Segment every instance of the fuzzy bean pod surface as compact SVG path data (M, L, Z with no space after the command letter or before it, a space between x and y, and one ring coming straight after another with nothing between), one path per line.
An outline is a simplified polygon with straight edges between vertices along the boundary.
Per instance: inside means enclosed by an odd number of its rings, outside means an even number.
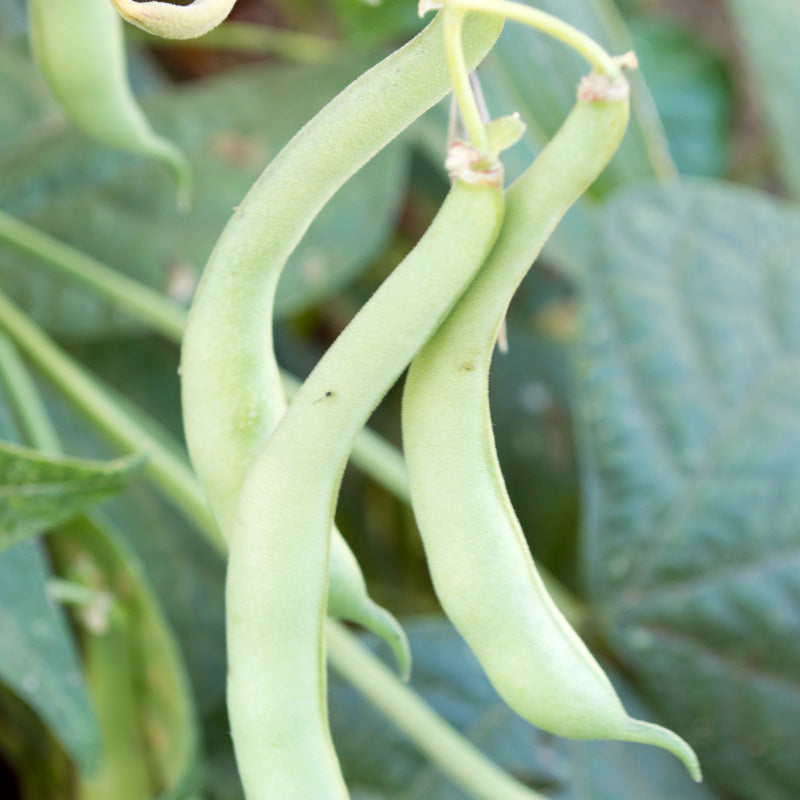
M347 796L328 731L323 633L328 567L328 537L341 478L355 436L377 403L442 320L483 262L499 229L503 206L500 186L470 185L458 180L426 234L336 340L303 385L246 478L231 538L226 595L229 670L228 703L237 760L248 800L340 800Z
M176 146L154 133L134 97L128 82L121 20L105 0L30 0L30 34L33 53L41 73L69 119L86 133L106 145L161 159L171 167L178 181L181 202L188 202L190 168L184 156Z
M613 100L601 100L603 79L594 76L582 85L583 97L548 146L507 192L507 210L501 234L484 267L442 326L414 359L406 383L403 402L403 437L413 503L435 589L445 611L478 658L495 688L512 709L534 724L557 735L581 739L621 739L663 746L682 759L694 777L700 777L696 758L690 747L672 731L628 717L606 675L550 598L538 574L506 491L495 450L488 396L489 367L499 329L511 297L553 229L579 195L589 187L616 150L626 128L628 116L627 86L610 86Z

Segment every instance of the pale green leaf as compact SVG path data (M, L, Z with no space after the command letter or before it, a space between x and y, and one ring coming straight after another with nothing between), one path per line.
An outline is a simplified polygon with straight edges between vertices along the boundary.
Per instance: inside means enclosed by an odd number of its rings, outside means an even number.
M61 608L48 598L45 588L51 572L38 542L24 542L0 553L0 680L31 707L62 743L68 753L87 770L96 765L99 757L99 737L71 634Z

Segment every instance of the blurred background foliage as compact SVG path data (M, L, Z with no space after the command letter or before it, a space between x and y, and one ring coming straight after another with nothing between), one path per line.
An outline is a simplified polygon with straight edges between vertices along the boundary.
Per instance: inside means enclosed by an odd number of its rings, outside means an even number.
M799 9L794 0L543 0L531 3L570 20L618 53L635 47L642 67L634 79L632 128L612 165L561 225L509 308L509 354L496 356L490 381L495 435L510 495L535 556L565 593L581 632L606 662L631 712L670 724L697 747L708 780L695 788L668 755L632 745L565 742L536 731L506 710L437 608L410 508L354 467L346 473L337 519L363 566L373 597L408 622L415 657L414 688L500 764L553 800L613 797L617 800L797 800L800 772L794 753L800 721L800 393L800 166ZM0 0L0 208L187 306L204 262L233 208L280 146L347 82L422 27L412 0L239 0L229 23L202 40L176 46L127 29L132 81L156 130L178 143L192 161L197 189L189 216L177 215L170 176L161 165L102 147L69 126L29 60L23 0ZM280 363L300 378L425 229L447 189L443 164L448 108L446 102L426 115L349 182L309 230L278 290L276 345ZM74 764L88 770L99 755L92 692L75 627L44 592L53 567L46 548L56 534L0 552L0 795L6 800L75 798ZM171 635L154 617L129 643L145 671L159 664L194 702L202 754L186 765L190 783L173 783L167 797L241 798L224 714L223 561L140 476L123 493L102 505L102 519L162 606L184 659L189 682L151 638ZM0 239L0 286L77 360L174 435L181 436L177 347L146 331L103 299L54 275L35 257ZM511 178L529 163L569 110L582 66L571 52L510 24L478 74L493 115L520 111L529 133L507 156ZM355 800L455 800L463 797L349 687L333 678L331 692L333 732ZM90 460L119 455L47 380L35 375L68 454ZM399 395L396 388L376 412L370 426L399 447ZM25 441L5 386L0 385L0 439ZM172 708L167 721L193 740L195 724ZM64 524L54 518L39 522L43 530Z

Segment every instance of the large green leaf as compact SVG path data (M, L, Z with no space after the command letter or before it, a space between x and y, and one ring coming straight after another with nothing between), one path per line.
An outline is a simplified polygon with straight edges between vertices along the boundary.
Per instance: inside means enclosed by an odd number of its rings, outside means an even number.
M39 543L30 541L19 544L0 553L0 680L27 703L51 729L69 754L88 770L96 763L99 755L99 737L70 629L60 607L48 599L46 587L51 572ZM8 402L0 384L0 436L7 439L20 437Z
M634 20L631 29L641 71L654 98L678 170L684 175L723 176L728 166L728 144L733 106L733 87L723 58L691 31L671 21L655 18L642 18Z
M65 617L60 608L47 597L46 585L51 573L38 542L24 542L0 553L0 679L31 707L52 730L72 757L89 770L96 765L99 754L99 737L72 639Z
M129 457L101 463L78 459L49 456L6 442L0 442L0 550L50 528L123 488L128 481L131 472L143 463L140 457Z
M0 60L0 91L10 93L8 112L0 105L0 204L4 209L126 273L182 301L188 301L196 279L230 215L271 157L324 103L369 64L362 58L348 57L335 65L292 67L261 66L164 93L145 107L155 129L180 145L192 162L195 180L193 209L185 218L176 213L174 185L162 165L99 146L71 129L46 102L38 116L31 110L37 82L29 66L17 59ZM297 312L345 283L367 266L391 233L405 186L406 149L401 141L387 149L346 184L311 227L289 265L278 290L277 313ZM124 328L124 321L109 305L46 274L37 260L3 244L0 248L0 277L6 290L50 331L87 336Z
M632 191L617 198L603 211L604 240L588 277L582 336L577 362L580 426L585 475L587 569L591 593L614 650L634 671L666 718L698 749L706 774L738 797L786 800L800 796L800 769L795 755L800 705L800 292L800 213L764 196L720 184L692 184Z
M676 800L713 800L710 792L692 783L682 766L669 755L654 748L621 743L569 741L539 731L515 715L497 696L471 652L446 619L433 617L404 622L415 658L412 686L420 695L482 751L522 781L545 794L551 800ZM356 692L335 678L330 687L331 722L335 743L353 800L467 800L467 795L450 782ZM615 681L630 712L646 718L652 716L630 688L615 675Z
M772 137L783 182L786 188L796 199L800 199L800 149L797 144L797 136L800 129L800 85L797 78L800 73L800 53L796 44L800 38L800 5L794 0L727 0L757 83L757 89L752 93L766 111L766 120Z
M575 584L575 552L579 512L579 481L568 403L569 376L567 335L575 320L576 304L562 283L542 269L536 268L525 280L509 310L507 318L508 353L496 352L492 360L490 392L493 428L498 455L511 501L535 558L543 563L563 581Z

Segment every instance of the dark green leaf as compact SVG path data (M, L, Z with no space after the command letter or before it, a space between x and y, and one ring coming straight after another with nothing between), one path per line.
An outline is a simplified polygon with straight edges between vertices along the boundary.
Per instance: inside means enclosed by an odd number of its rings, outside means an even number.
M476 746L526 784L542 792L550 800L666 800L712 800L709 792L691 782L682 766L665 752L639 745L569 741L538 731L513 713L498 697L467 647L447 621L432 617L405 623L414 655L413 688ZM334 678L331 682L331 718L336 747L354 800L467 800L468 796L440 774L411 744L353 690ZM644 718L651 716L630 688L614 677L628 710Z
M0 680L27 703L52 730L67 752L87 770L96 764L99 756L99 736L80 667L70 628L59 606L49 600L46 590L50 569L38 542L24 542L0 553ZM0 436L6 439L19 438L8 403L0 385Z
M603 212L604 243L588 276L581 345L577 362L581 438L585 467L586 551L590 588L614 649L634 671L669 722L697 748L706 774L738 797L790 800L800 795L800 769L794 755L800 710L800 281L800 213L763 196L721 184L692 184L632 191L616 199Z
M42 532L60 523L123 488L129 480L131 472L142 464L142 458L130 457L102 463L70 458L47 456L32 450L5 442L0 442L0 550L24 539Z
M732 87L724 60L701 40L677 24L663 20L642 20L632 24L633 39L641 70L657 106L676 165L682 174L713 176L722 176L727 168L727 145L733 105Z
M575 554L579 509L579 483L568 403L568 332L575 325L576 305L560 281L537 268L526 278L511 307L507 320L508 353L495 352L491 369L491 411L496 445L510 499L535 557L572 586L575 582Z
M363 58L349 58L333 66L258 67L204 82L200 87L176 88L145 106L154 128L179 144L192 161L195 180L193 208L184 218L175 209L175 188L163 165L98 146L53 116L31 115L29 107L41 93L30 67L17 61L6 66L0 59L0 87L21 86L18 92L9 89L11 116L0 106L0 134L7 129L7 140L0 139L0 204L5 210L180 301L188 302L197 278L227 220L260 172L292 134L367 65ZM345 283L367 266L392 232L397 209L404 193L405 147L399 142L355 175L315 221L288 266L278 291L277 311L284 314L307 306ZM87 336L131 326L107 304L45 273L38 261L3 243L0 247L0 277L6 290L50 331Z
M800 5L794 0L727 0L757 83L754 95L763 107L776 152L782 180L788 192L796 199L800 199L800 149L796 141L800 128L800 51L797 46L800 36Z
M0 553L0 679L31 707L52 730L70 754L86 769L91 769L99 759L99 737L69 628L61 609L47 597L45 587L51 573L37 542L24 542Z

